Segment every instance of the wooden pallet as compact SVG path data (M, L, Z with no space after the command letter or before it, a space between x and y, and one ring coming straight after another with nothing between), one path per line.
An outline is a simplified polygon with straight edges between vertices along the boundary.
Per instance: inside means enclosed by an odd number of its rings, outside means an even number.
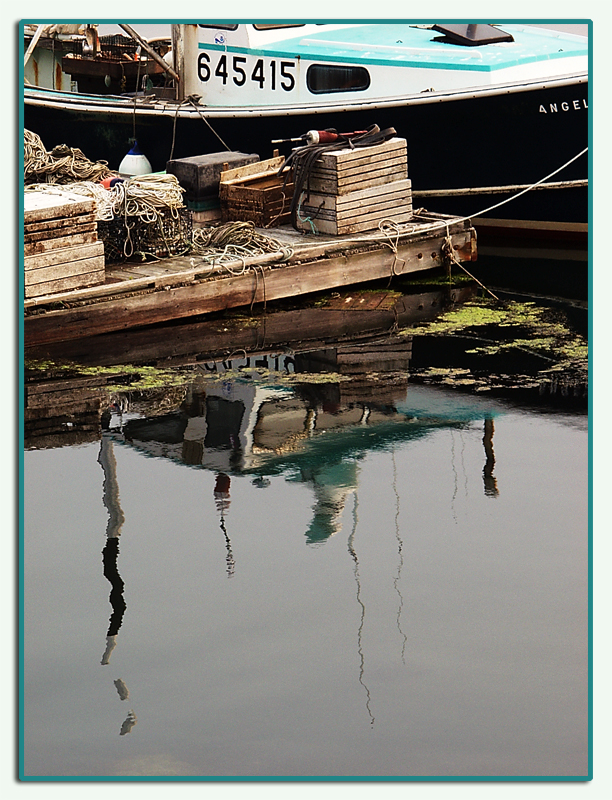
M338 196L312 193L300 203L297 221L298 229L311 232L313 231L335 235L351 234L376 229L382 220L387 219L399 224L408 222L412 216L412 203L411 180L405 179L379 186L375 186Z
M57 194L24 193L24 245L25 297L30 298L103 283L105 278L104 244L98 240L94 200L59 189Z
M278 176L278 172L284 161L284 157L280 156L227 171L221 173L219 193L223 221L252 221L257 227L273 227L290 222L290 207L294 188L290 176L285 186L285 176Z
M350 149L332 150L320 156L310 173L310 190L321 194L342 195L364 188L383 185L390 182L407 178L407 144L405 139L393 138L386 142L370 147Z

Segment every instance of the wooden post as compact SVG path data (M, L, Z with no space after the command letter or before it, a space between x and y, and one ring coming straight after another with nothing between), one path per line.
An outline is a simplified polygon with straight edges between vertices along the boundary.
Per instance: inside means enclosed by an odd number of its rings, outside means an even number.
M154 60L176 81L180 83L180 80L179 76L171 66L129 25L121 23L119 23L119 27L126 31L148 54Z
M48 26L46 25L39 25L36 30L32 39L25 54L24 59L24 67L26 66L32 53L34 50L39 39L44 31Z

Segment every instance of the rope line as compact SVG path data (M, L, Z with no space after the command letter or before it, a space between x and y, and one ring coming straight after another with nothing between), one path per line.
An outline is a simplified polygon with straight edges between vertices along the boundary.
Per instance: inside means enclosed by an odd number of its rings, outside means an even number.
M169 160L171 161L173 157L175 143L178 114L181 107L186 104L190 104L194 108L213 134L219 140L226 150L231 152L231 148L226 144L218 133L214 129L207 118L203 115L198 102L200 100L200 96L196 94L192 94L182 100L176 107L173 123L173 131L171 147Z
M106 161L91 162L79 148L71 148L64 144L57 145L52 151L48 152L37 134L24 129L24 184L34 183L66 184L81 181L100 181L107 177L117 174L110 170Z

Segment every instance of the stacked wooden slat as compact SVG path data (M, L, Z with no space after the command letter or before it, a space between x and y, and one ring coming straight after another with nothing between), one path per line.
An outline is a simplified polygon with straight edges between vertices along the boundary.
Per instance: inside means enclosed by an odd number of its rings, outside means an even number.
M394 137L386 142L368 147L351 149L331 150L321 155L311 171L309 183L310 193L304 194L299 204L298 229L338 235L355 233L376 229L384 218L400 224L408 222L412 215L412 203L411 182L408 178L407 165L407 144L405 139Z
M290 176L285 184L285 176L278 176L278 172L285 160L283 156L276 156L270 159L222 172L219 192L223 221L252 221L257 227L274 227L288 222L290 218L290 209L293 192L293 184Z
M26 192L24 196L24 248L25 298L31 298L103 283L105 278L104 245L98 239L94 200L59 188L57 194Z

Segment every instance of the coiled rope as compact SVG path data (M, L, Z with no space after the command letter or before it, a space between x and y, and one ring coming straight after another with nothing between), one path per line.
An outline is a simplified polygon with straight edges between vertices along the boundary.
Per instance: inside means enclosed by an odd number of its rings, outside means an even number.
M168 214L177 221L179 217L179 209L184 207L183 198L184 191L175 176L171 174L153 175L135 176L124 182L118 182L109 190L115 193L117 216L123 216L126 233L124 245L124 255L128 258L135 253L132 231L138 222L157 226L166 246L167 252L171 252L170 243L164 231L163 220ZM189 242L185 248L185 253L191 247Z
M52 151L48 152L37 134L24 129L24 183L33 183L65 184L83 181L100 181L116 173L110 170L106 161L91 162L79 148L71 148L64 144L54 147Z
M234 275L243 274L248 269L245 263L246 258L261 255L279 253L283 254L283 260L288 260L293 254L292 248L284 247L278 240L256 231L253 221L234 221L215 227L194 229L192 236L192 250L201 257L203 263L208 264L212 272L215 267L221 267ZM231 265L237 261L242 261L242 268L236 271Z
M155 223L163 215L169 213L177 220L180 207L184 209L183 190L173 174L155 175L135 176L124 182L118 182L109 189L93 181L74 182L63 190L93 198L96 203L96 219L101 220L111 220L117 217L131 217L147 223ZM33 192L33 191L59 194L63 191L52 184L42 184L27 185L24 191Z

